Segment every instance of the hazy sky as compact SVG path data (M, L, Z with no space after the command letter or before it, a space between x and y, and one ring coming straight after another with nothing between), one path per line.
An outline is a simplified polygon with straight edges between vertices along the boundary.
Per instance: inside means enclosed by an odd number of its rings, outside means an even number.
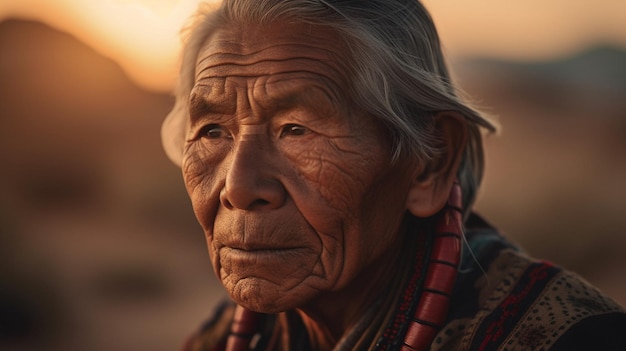
M446 51L454 57L472 56L476 55L518 59L536 59L549 58L565 55L590 45L608 43L626 47L626 0L535 0L513 1L491 0L423 0L438 26ZM117 61L128 74L143 86L158 90L170 90L176 77L179 45L178 31L196 7L198 0L0 0L0 20L10 17L18 17L40 20L56 28L74 35L101 53Z

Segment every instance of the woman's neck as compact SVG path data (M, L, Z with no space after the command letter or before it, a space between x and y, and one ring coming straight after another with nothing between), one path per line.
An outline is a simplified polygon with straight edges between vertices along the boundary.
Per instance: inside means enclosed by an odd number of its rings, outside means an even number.
M353 331L364 316L372 320L367 322L367 329L376 331L380 330L380 326L388 319L388 313L394 306L412 264L417 237L408 233L383 255L368 266L347 288L336 292L326 293L304 308L299 311L308 332L313 350L333 350L339 342Z

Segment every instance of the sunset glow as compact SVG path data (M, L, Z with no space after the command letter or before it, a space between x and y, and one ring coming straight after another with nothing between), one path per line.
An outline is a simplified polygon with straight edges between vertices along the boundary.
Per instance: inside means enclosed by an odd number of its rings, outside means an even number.
M107 0L56 0L52 1L40 0L21 0L23 1L0 5L0 18L17 17L38 20L58 29L73 35L99 52L119 63L129 76L143 86L155 90L170 90L177 74L177 66L180 43L180 29L197 7L199 0Z
M605 43L626 46L626 2L619 0L605 0L600 7L591 2L579 0L564 0L513 2L503 2L495 0L483 0L471 3L463 0L424 0L425 5L429 8L438 26L447 52L455 57L472 56L487 56L516 59L536 59L556 57L598 43ZM0 0L0 20L15 17L38 20L75 36L99 52L119 63L128 75L143 86L156 90L170 90L176 77L180 43L179 30L201 0L22 0L18 1Z

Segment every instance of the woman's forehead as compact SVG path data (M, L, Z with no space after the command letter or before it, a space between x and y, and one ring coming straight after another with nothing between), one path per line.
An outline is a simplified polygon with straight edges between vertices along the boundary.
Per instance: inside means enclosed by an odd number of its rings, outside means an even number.
M310 65L309 69L313 72L326 69L333 70L333 75L347 75L351 61L345 42L337 32L327 27L299 23L275 22L270 24L258 25L227 25L219 28L210 35L201 47L196 62L196 79L207 74L219 74L224 70L233 69L245 74L271 74L272 70L286 62L299 62L308 61L322 63ZM264 67L266 72L254 72Z

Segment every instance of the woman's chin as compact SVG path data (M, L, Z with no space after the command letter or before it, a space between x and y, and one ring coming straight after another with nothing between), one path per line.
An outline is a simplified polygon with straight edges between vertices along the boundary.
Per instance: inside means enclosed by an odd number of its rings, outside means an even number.
M308 289L303 286L285 289L285 285L281 285L262 279L253 277L241 279L231 286L226 283L224 284L231 298L239 305L253 311L263 313L278 313L293 309L307 304L317 293L312 289Z

